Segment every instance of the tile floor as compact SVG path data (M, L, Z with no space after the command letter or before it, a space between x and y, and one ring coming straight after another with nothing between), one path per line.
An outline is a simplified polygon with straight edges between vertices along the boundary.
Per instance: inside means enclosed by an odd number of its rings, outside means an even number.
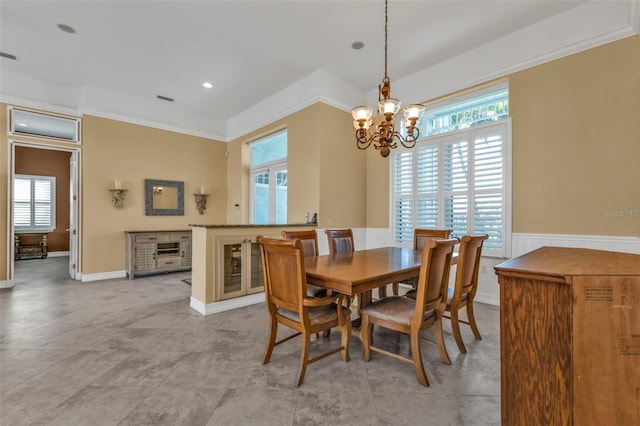
M298 366L300 346L295 339L276 348L268 366L260 365L268 331L266 307L262 304L204 317L189 308L190 287L182 282L190 273L177 273L144 278L81 283L66 278L67 258L16 261L15 288L0 291L0 424L9 426L26 425L435 425L496 425L500 424L499 308L475 304L483 340L475 341L469 328L462 328L468 354L460 354L452 337L447 337L447 346L453 365L444 365L435 346L423 344L423 354L431 387L419 386L412 366L375 353L369 363L363 361L360 341L352 337L350 345L351 362L344 364L336 354L308 366L304 384L299 389L292 386ZM374 339L389 341L388 346L407 356L409 349L406 337L387 331L375 333ZM339 341L339 331L334 331L329 339L312 340L312 351Z

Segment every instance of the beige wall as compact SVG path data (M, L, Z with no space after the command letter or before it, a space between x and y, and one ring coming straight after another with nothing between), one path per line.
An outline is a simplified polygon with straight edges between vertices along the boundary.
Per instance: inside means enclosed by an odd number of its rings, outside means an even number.
M510 75L510 107L513 129L513 231L520 233L537 233L622 236L640 236L640 122L640 35L625 39Z
M147 127L86 115L83 119L82 187L82 273L87 274L118 271L126 269L125 230L169 230L190 229L188 224L225 223L226 178L225 143ZM158 179L184 182L184 216L145 216L144 179ZM108 188L113 188L115 179L120 180L123 188L128 189L123 208L118 209L113 206ZM199 215L196 209L193 193L199 192L204 185L210 195L204 215Z
M250 154L247 143L286 127L288 139L288 223L303 223L306 212L318 212L319 227L365 227L366 171L365 153L356 149L349 113L321 103L317 103L248 134L229 143L228 191L229 195L227 210L228 224L236 223L236 215L234 204L240 204L240 223L249 223L249 206L248 181Z
M640 36L635 36L522 71L508 76L512 122L513 233L529 233L622 236L640 236L640 116ZM388 227L389 195L389 164L368 156L367 179L367 227Z

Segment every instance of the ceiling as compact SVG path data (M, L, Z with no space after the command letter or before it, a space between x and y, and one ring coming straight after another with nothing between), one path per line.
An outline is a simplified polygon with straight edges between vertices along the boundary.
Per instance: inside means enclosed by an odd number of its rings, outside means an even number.
M238 136L238 130L231 131L228 124L302 80L320 71L326 80L328 75L348 88L349 96L344 102L366 102L384 76L384 4L383 0L336 1L325 0L143 1L21 1L1 0L0 5L0 52L16 56L16 60L0 57L2 77L0 91L3 97L55 105L82 113L92 113L163 125L223 140ZM569 18L591 1L513 0L482 1L478 0L391 0L389 6L388 73L392 83L513 35L554 19ZM623 4L632 19L637 19L637 0L596 0L610 4ZM76 29L74 34L61 31L57 24L64 24ZM351 46L356 41L364 42L364 48L355 51ZM201 86L206 80L214 85L209 90ZM158 94L175 100L170 102L157 99ZM278 105L284 112L292 105Z

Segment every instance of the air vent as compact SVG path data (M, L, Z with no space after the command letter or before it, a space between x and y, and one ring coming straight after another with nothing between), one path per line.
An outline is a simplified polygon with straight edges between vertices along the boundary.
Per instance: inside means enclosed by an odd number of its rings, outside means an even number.
M172 98L166 97L161 95L157 95L157 97L158 99L170 102L172 102L175 100Z
M2 52L0 52L0 57L8 58L9 59L13 60L17 60L17 57L14 55Z

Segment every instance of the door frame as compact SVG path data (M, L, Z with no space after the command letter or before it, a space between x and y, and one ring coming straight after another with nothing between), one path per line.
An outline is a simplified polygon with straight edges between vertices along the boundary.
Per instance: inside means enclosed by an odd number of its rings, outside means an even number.
M70 160L70 167L72 167L74 155L76 157L75 168L75 181L72 180L74 174L70 172L70 187L68 191L76 193L76 197L74 211L70 211L70 220L75 217L75 224L70 222L70 229L75 229L76 233L73 236L75 244L70 243L69 264L71 270L71 264L75 263L74 271L76 275L71 279L82 280L81 264L82 250L81 251L82 209L80 209L81 201L81 166L82 156L80 147L71 147L57 143L39 142L32 142L8 139L9 159L7 188L8 199L7 210L7 230L9 250L8 249L7 270L7 278L9 282L14 283L15 267L14 263L15 249L15 235L13 223L13 181L15 174L15 147L24 147L36 149L53 150L68 152L72 154ZM70 252L75 248L74 253Z

